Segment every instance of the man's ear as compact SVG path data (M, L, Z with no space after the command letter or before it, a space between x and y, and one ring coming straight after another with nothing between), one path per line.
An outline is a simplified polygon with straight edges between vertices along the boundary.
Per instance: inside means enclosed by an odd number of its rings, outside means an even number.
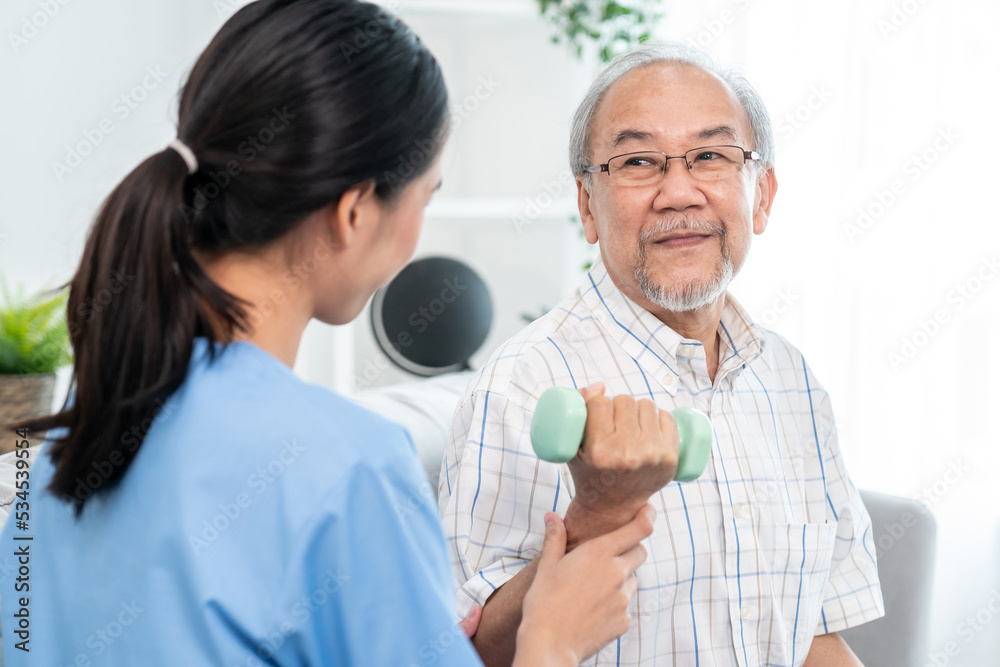
M597 243L598 239L596 220L592 207L593 202L588 187L584 182L584 175L581 174L576 177L576 182L578 193L578 207L584 232L585 238L589 244L593 244Z
M758 177L755 190L755 208L753 216L753 232L758 235L764 232L768 223L769 215L777 189L777 182L773 166Z
M343 194L331 212L330 221L331 229L341 246L348 246L360 230L376 221L380 210L375 192L375 182L365 182L351 187Z

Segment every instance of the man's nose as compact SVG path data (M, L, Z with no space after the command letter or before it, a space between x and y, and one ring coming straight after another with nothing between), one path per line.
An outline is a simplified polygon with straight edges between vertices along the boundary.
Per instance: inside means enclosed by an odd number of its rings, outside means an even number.
M700 206L706 204L706 199L700 183L692 174L688 168L684 157L678 157L667 160L665 173L661 177L658 186L658 193L654 203L654 208L681 210L694 206Z

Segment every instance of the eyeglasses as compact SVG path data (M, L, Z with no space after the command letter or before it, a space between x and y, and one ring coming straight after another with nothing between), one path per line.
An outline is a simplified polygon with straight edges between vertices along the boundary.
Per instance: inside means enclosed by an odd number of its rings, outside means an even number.
M681 155L671 156L661 152L635 152L612 157L604 164L584 167L582 171L592 173L607 172L615 185L636 186L648 185L658 181L665 173L670 159L683 158L690 173L695 179L703 181L719 180L731 176L740 171L747 160L760 160L760 155L755 151L748 151L738 146L711 146L692 149Z

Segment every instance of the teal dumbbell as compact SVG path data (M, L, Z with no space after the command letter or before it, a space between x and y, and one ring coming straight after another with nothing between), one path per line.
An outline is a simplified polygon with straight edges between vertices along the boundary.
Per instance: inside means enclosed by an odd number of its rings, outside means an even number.
M540 459L559 463L566 462L575 457L582 443L587 412L585 402L578 390L562 387L551 387L542 394L537 403L531 426L530 435L533 448ZM709 416L694 408L680 407L671 412L677 426L679 438L679 462L675 481L692 481L700 477L707 463L712 447L713 433Z

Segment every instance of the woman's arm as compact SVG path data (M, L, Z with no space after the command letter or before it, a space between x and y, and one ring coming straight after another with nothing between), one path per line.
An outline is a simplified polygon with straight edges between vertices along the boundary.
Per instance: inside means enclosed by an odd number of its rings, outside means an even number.
M566 532L564 522L554 513L545 514L546 532L542 552L533 563L536 569L534 579L524 599L522 620L517 631L517 649L513 667L526 667L537 665L574 667L628 630L631 620L627 609L637 587L635 572L647 556L640 542L652 533L655 514L651 505L645 505L629 523L614 531L589 541L566 554Z
M813 641L803 667L863 667L862 663L838 634L834 632L814 637Z

